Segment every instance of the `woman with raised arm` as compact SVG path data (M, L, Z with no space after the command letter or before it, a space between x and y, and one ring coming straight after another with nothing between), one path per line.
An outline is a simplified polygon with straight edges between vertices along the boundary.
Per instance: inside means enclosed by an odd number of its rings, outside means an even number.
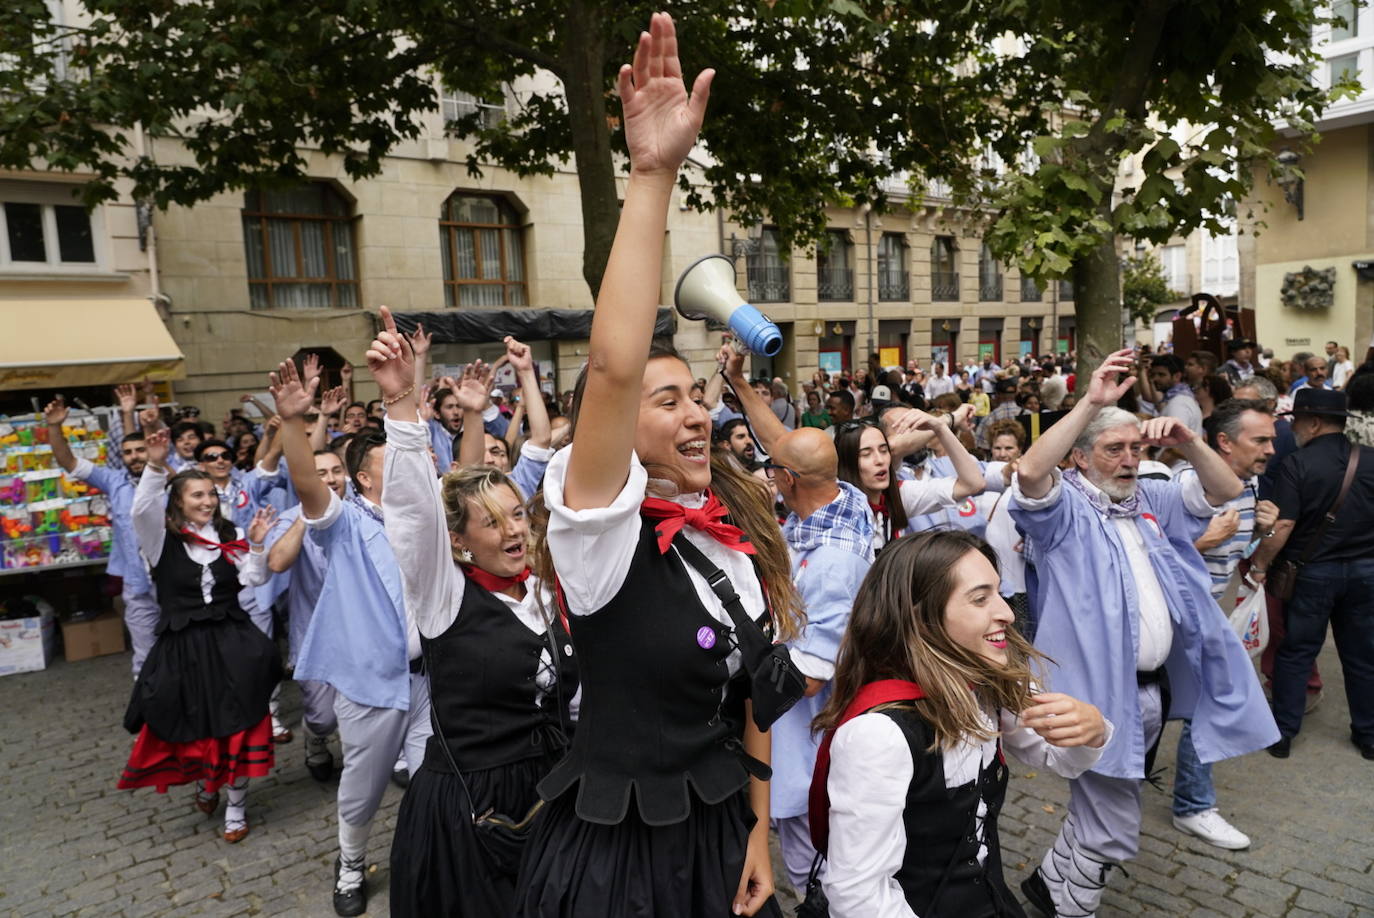
M497 823L526 823L539 804L537 784L566 750L577 678L569 638L552 609L551 597L539 597L540 581L531 576L527 559L529 530L522 498L503 471L479 465L466 466L435 479L427 428L419 420L412 350L383 306L384 328L367 352L368 365L388 406L382 497L386 527L400 568L407 607L414 615L430 683L434 731L400 808L392 850L391 907L393 916L443 916L471 918L512 914L521 838ZM466 373L461 385L444 380L464 405L483 403L490 386L479 374Z
M573 445L555 455L546 473L547 535L540 571L556 579L579 660L582 696L573 748L539 787L545 801L524 854L515 914L527 918L661 918L777 914L768 849L769 724L781 713L762 688L749 700L750 677L734 640L766 643L758 622L782 640L796 635L802 618L784 545L763 485L739 471L710 463L710 415L692 395L695 376L682 358L651 346L660 286L664 231L678 169L697 138L713 74L699 74L690 97L684 88L672 19L659 12L618 77L631 167L620 221L594 315L588 364L573 404ZM733 590L711 575L733 601L724 604L701 570L723 571Z
M267 776L274 762L269 699L283 672L277 648L253 623L239 603L240 588L260 585L267 580L263 540L275 518L270 506L254 513L245 533L221 516L219 498L209 474L193 468L168 478L169 434L164 428L148 436L148 461L136 488L131 517L141 553L149 563L161 610L156 640L139 673L123 724L138 737L118 785L120 789L153 786L164 794L169 786L197 782L196 807L211 816L218 806L220 786L229 786L223 836L234 844L249 834L245 808L248 778Z

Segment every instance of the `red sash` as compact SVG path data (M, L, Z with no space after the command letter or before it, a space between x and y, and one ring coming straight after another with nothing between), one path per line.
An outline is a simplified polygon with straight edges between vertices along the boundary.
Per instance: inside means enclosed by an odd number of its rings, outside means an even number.
M829 800L827 783L830 769L830 747L836 730L850 720L878 706L890 703L924 698L924 692L917 683L904 680L889 679L876 681L863 686L853 701L848 705L835 728L826 732L819 747L809 794L809 823L812 842L816 850L825 853L828 845L829 823Z

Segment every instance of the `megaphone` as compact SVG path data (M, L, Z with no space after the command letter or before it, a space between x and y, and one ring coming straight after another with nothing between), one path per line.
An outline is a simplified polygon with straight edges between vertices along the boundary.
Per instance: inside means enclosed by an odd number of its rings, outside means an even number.
M676 308L685 319L694 321L712 319L728 325L738 340L751 352L770 357L781 351L783 340L779 328L755 308L741 299L736 288L736 273L733 261L720 253L701 257L682 272L677 282L674 297Z

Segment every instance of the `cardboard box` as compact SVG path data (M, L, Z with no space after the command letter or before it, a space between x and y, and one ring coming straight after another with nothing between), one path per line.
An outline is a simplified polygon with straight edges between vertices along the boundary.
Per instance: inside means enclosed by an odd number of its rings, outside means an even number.
M126 649L122 618L114 612L104 612L94 618L77 622L63 620L61 626L66 661L74 662L102 655L121 653Z
M0 621L0 676L42 670L51 662L55 649L55 615L45 603L41 615Z

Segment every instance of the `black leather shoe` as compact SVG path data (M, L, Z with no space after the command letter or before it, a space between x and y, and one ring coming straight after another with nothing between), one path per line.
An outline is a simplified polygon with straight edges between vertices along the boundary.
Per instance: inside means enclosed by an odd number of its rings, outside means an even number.
M1374 760L1374 744L1360 742L1356 736L1352 732L1351 737L1352 744L1358 749L1362 757L1367 760Z
M338 880L341 870L341 859L336 857L334 874L335 878L335 885L333 895L333 904L336 914L345 918L362 915L366 912L367 904L367 889L365 869L362 882L356 887L346 892L340 892L338 888Z
M1280 740L1267 748L1267 752L1272 756L1279 759L1286 759L1290 756L1292 739L1291 737L1281 737Z
M321 783L327 783L333 777L335 762L331 752L327 757L318 761L314 762L307 760L307 769L313 779Z
M1038 866L1021 884L1021 890L1027 901L1047 918L1056 918L1057 914L1054 907L1052 898Z

